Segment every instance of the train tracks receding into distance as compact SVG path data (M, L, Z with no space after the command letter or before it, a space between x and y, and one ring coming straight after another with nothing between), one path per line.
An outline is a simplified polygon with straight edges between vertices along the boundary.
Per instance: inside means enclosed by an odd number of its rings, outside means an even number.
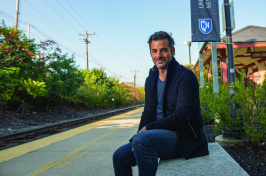
M32 129L25 131L17 133L7 135L3 136L0 136L0 150L7 148L27 142L40 138L54 134L63 131L79 126L85 124L105 118L115 114L121 113L135 108L144 106L144 104L140 104L142 105L137 105L124 108L111 111L94 115L84 116L86 117L77 118L69 120L62 122L55 123L51 125L43 127Z

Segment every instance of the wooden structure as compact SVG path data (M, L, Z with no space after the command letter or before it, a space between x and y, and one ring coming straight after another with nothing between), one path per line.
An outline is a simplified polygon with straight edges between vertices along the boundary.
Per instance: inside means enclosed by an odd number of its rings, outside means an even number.
M233 32L232 36L233 42L234 58L235 70L237 79L241 75L245 77L247 88L249 85L249 80L252 80L255 84L259 84L263 81L266 70L266 27L251 26L247 26L237 31ZM224 83L228 81L227 58L227 48L224 42L217 42L217 54L219 75ZM209 67L208 73L210 77L212 74L212 66L211 47L211 43L207 43L209 44L203 49L202 58L203 56L203 68ZM199 69L199 58L193 68ZM222 41L226 40L223 36Z

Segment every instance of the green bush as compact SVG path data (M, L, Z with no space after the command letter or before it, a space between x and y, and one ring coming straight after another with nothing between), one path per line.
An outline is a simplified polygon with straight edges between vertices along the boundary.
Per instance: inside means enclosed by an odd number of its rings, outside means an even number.
M9 100L11 100L14 94L15 89L19 86L20 83L18 77L19 79L19 68L13 67L2 67L4 68L0 68L0 104L5 105L6 105Z
M0 106L3 111L7 110L14 110L22 114L30 111L36 108L44 109L48 110L52 106L69 106L77 108L80 106L90 108L104 108L113 106L113 98L115 107L126 105L138 104L144 102L144 88L136 88L136 97L133 92L133 86L129 84L119 83L119 81L109 76L101 69L83 70L79 70L76 65L74 56L70 56L63 54L54 41L48 40L35 45L34 40L28 40L22 31L5 26L4 21L0 27Z
M243 81L239 83L235 87L236 94L234 97L234 101L238 104L239 108L236 113L237 115L237 119L239 119L243 122L242 133L244 137L253 143L259 145L266 141L266 108L265 110L266 102L266 79L264 79L264 81L261 86L260 83L255 89L254 86L250 86L249 88L245 88L244 83L244 81Z
M205 124L213 124L214 120L214 115L211 109L213 107L214 95L212 86L205 85L204 87L199 89L200 97L201 108L202 116L203 120Z
M84 105L88 108L100 108L113 107L113 103L112 99L114 99L114 107L136 104L143 103L144 101L144 88L136 88L136 97L134 97L133 91L133 87L129 85L123 83L119 83L119 81L111 77L107 77L107 75L102 68L99 70L95 69L90 70L86 70L82 71L84 78L84 82L82 86L78 90L79 103Z
M239 132L241 138L246 139L255 145L260 145L266 141L266 112L265 108L266 102L266 78L263 83L255 88L251 85L248 89L244 84L244 79L240 80L237 80L233 87L234 91L234 95L232 97L229 93L228 85L224 85L220 84L219 89L219 93L213 93L211 81L207 82L204 88L200 88L200 95L202 114L204 123L208 124L213 122L215 126L213 131L218 134L224 133L232 135Z
M47 90L46 87L45 82L36 81L31 79L30 77L28 80L24 80L21 84L22 85L22 89L26 91L27 93L28 94L32 96L34 98L36 98L38 96L42 97L46 95L47 94Z

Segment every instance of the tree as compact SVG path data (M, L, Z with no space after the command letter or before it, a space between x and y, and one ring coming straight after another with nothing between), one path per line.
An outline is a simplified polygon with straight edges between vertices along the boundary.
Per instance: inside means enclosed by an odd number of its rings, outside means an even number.
M39 46L33 43L34 40L27 40L25 36L21 31L5 26L4 22L2 22L2 26L0 26L0 89L1 94L0 97L0 104L5 105L10 101L14 101L21 102L24 107L26 106L26 102L30 99L37 96L44 96L46 91L44 81L40 78L44 77L39 75L40 69L36 69L41 62L38 58L37 60L34 55Z

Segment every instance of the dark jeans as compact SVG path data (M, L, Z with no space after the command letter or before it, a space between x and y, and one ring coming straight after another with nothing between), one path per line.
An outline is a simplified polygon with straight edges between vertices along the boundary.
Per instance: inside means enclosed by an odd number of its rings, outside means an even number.
M113 155L113 163L114 171L116 176L125 176L132 175L132 166L138 165L139 172L139 176L155 176L157 170L158 164L158 158L163 159L168 159L180 157L180 153L178 144L177 133L173 131L157 129L156 130L152 130L141 132L135 135L132 142L124 145L117 149ZM133 145L134 152L131 150Z

